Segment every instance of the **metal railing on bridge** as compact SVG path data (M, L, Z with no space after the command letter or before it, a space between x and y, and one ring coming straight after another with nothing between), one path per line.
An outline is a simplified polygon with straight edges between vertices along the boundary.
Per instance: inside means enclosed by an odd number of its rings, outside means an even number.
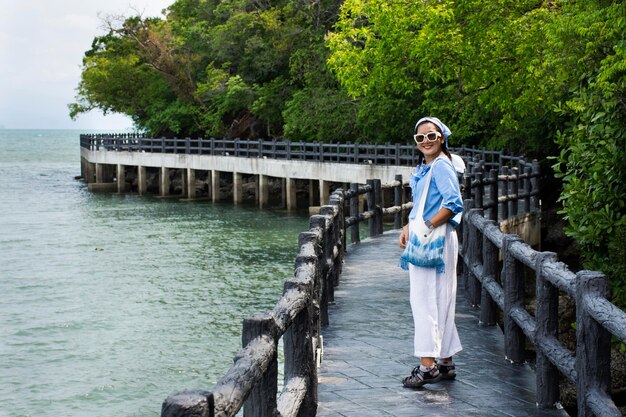
M80 144L82 148L94 151L113 151L225 156L252 158L261 158L323 162L407 166L412 166L417 163L418 153L416 145L388 144L299 142L272 140L254 140L203 138L151 138L136 134L80 134ZM467 156L472 163L476 157L482 162L485 169L499 168L506 165L512 165L512 161L520 161L519 157L508 155L503 152L466 147L452 148L453 152Z

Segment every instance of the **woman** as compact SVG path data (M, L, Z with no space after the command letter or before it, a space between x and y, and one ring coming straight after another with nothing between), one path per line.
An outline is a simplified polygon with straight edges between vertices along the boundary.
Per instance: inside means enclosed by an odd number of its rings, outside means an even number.
M462 199L457 178L450 153L447 148L447 142L451 132L440 120L434 117L425 117L416 122L414 138L420 152L420 161L410 181L413 194L413 208L409 216L409 224L403 228L400 237L400 246L405 249L400 262L402 269L409 269L410 283L410 299L415 328L414 345L414 355L420 358L420 363L403 381L403 386L415 388L444 379L453 379L456 375L452 356L462 349L454 321L457 279L456 274L458 250L458 240L454 228L459 224L452 219L463 210ZM437 227L445 228L444 240L440 238L442 249L438 264L424 263L411 256L411 246L419 229L432 232ZM422 211L419 207L428 177L430 179ZM440 358L438 364L434 358ZM424 214L418 217L419 211Z

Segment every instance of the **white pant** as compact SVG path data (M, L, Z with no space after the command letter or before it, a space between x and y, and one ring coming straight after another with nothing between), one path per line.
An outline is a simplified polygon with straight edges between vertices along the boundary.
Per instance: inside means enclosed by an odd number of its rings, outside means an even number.
M444 251L445 272L438 274L434 268L423 268L409 264L410 288L410 300L414 321L415 330L414 343L414 355L418 357L432 357L447 358L462 350L462 348L454 320L457 282L456 272L458 251L458 239L455 230L448 224L446 228L446 241Z

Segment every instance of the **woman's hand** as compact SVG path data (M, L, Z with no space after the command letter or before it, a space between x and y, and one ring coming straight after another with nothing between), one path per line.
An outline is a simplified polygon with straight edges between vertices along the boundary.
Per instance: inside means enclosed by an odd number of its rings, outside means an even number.
M408 240L408 225L407 225L403 227L399 238L399 246L403 249L407 248L406 247L406 244Z

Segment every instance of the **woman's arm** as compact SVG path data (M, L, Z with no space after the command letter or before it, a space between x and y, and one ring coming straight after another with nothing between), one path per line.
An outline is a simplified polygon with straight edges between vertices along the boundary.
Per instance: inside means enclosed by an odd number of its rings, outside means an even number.
M408 224L402 228L401 233L399 239L399 244L402 249L405 249L407 241L408 241Z
M434 216L427 220L427 226L429 221L434 228L435 228L444 224L455 215L450 209L442 207Z

